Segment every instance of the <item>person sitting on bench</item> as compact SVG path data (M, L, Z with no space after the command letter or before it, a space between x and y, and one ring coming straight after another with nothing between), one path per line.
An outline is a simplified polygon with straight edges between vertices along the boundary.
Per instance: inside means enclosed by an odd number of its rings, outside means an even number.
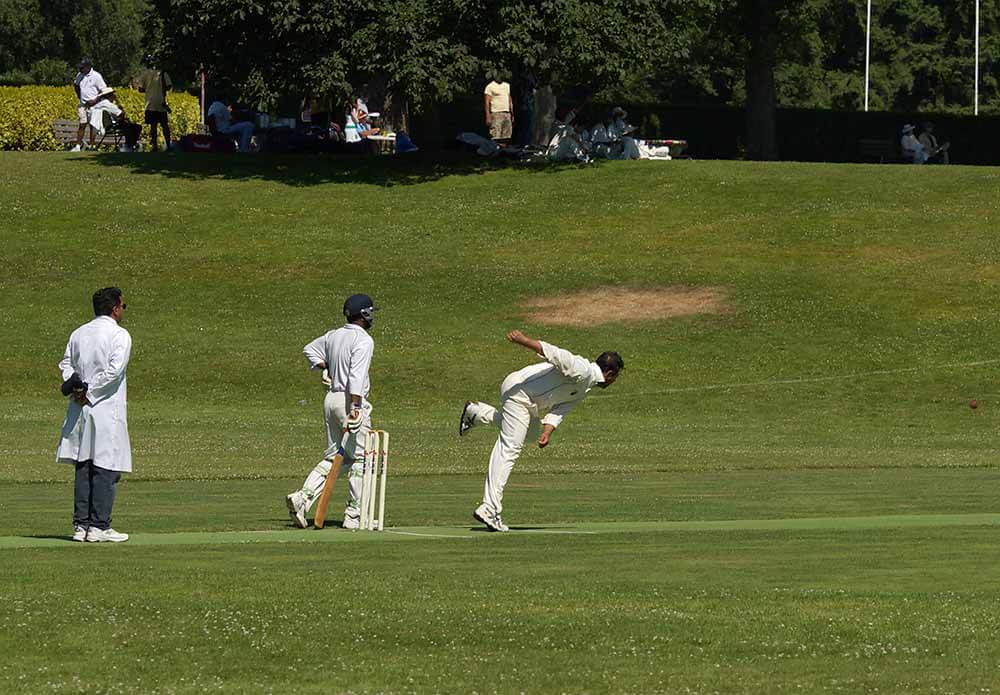
M210 131L213 135L220 134L238 137L238 147L240 152L249 152L251 139L254 131L254 124L246 121L238 122L232 122L232 105L228 99L220 98L211 104L206 116L206 120Z

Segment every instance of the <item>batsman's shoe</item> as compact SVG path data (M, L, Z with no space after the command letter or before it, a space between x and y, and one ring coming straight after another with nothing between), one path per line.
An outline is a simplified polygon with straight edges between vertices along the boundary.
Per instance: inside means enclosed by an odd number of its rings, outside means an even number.
M459 429L459 434L461 438L473 425L471 416L469 412L472 401L467 401L464 407L460 418Z
M346 530L358 530L360 527L360 518L358 517L345 516L342 523L342 528Z
M118 532L111 528L104 530L91 527L88 531L86 537L86 542L105 542L118 543L127 541L130 538L128 534Z
M485 504L482 504L474 510L473 515L475 519L486 526L491 532L505 532L509 531L509 527L504 524L500 516L488 508Z
M286 496L286 503L292 523L297 527L303 529L308 527L308 521L306 517L306 512L308 508L308 503L304 494L299 490Z
M78 525L74 527L74 532L72 536L72 540L76 542L82 542L86 540L87 532L88 528Z

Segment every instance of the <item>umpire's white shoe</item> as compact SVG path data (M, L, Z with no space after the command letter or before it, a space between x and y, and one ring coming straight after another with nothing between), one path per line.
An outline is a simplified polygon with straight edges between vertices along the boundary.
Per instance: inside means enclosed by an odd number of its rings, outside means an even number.
M74 526L74 532L72 536L72 540L76 542L84 542L86 539L88 529L85 527L77 525L78 526Z
M473 427L472 418L469 412L472 401L467 401L464 407L460 418L459 429L459 435L462 436Z
M86 542L105 542L118 543L127 541L130 538L128 534L118 532L111 528L104 530L92 527L88 529L86 537Z
M495 532L508 532L509 528L502 520L500 515L489 509L485 504L482 504L474 510L473 515L476 520L486 525L489 530Z
M300 490L286 496L286 503L292 523L297 527L303 529L308 527L308 521L306 517L306 513L308 509L308 502L304 494Z

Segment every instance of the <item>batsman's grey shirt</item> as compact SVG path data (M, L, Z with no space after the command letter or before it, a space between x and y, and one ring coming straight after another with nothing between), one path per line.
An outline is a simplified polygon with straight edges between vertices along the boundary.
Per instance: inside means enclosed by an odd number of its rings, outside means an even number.
M325 363L331 380L330 390L336 392L341 391L367 399L370 388L369 369L374 349L374 341L365 329L358 325L349 323L316 339L302 349L312 369L316 369L320 363Z

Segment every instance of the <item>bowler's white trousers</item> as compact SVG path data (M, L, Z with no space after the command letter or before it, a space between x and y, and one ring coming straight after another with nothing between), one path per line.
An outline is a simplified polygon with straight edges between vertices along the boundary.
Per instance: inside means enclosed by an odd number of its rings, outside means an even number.
M501 430L492 451L484 489L483 504L497 514L501 513L504 487L519 456L529 432L538 430L540 424L537 408L525 392L518 387L517 373L508 376L500 387L501 401L500 410L483 402L473 402L468 409L472 426L494 424Z
M343 461L340 472L341 476L348 470L349 496L345 516L355 518L360 515L360 498L363 473L365 440L371 428L372 405L365 399L362 405L363 420L361 427L355 434L347 430L346 424L349 413L347 405L349 397L344 391L328 391L324 399L324 409L328 446L323 458L308 475L301 490L308 502L307 511L318 498L327 477L331 472L332 460L338 452L343 451Z

